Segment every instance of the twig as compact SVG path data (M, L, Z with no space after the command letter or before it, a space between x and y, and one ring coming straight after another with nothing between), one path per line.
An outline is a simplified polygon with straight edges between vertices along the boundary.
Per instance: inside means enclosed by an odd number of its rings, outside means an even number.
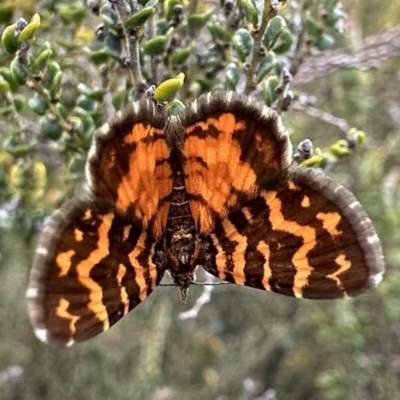
M254 35L254 39L252 59L251 64L248 70L247 78L244 93L247 95L251 93L253 89L253 81L257 68L259 64L260 53L262 45L262 39L271 17L271 12L272 8L271 4L271 0L264 0L264 6L261 24L260 28L257 31Z
M124 34L127 55L125 63L129 68L132 80L138 89L144 84L144 81L141 70L139 56L139 42L137 37L135 33L132 33L127 30L124 25L124 21L129 18L131 14L136 12L138 9L138 4L136 1L132 1L132 10L130 5L124 0L115 0L114 4L117 13L121 22L122 29ZM138 94L140 90L137 90Z
M366 70L378 68L384 61L400 56L400 26L392 31L368 37L364 40L361 47L352 51L338 50L324 53L314 57L308 57L306 61L300 65L294 80L294 84L305 84L311 82L317 78L326 76L333 73L339 69L346 68L357 68L362 70Z
M348 122L344 119L334 116L331 114L318 109L308 105L305 105L297 101L292 103L291 109L304 112L309 115L320 120L329 124L335 126L339 129L346 135L350 129Z

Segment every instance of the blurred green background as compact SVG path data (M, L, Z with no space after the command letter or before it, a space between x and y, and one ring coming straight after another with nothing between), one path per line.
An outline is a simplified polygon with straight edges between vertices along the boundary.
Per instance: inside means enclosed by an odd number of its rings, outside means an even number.
M373 220L382 242L387 262L387 271L384 281L377 289L352 300L318 301L299 300L232 285L215 287L208 303L204 304L195 318L181 319L183 313L191 309L204 291L200 286L191 288L188 303L182 305L177 288L159 287L149 298L110 330L91 340L66 349L54 348L39 342L35 337L27 316L24 294L38 230L43 218L67 198L80 190L83 178L82 167L87 149L86 143L68 153L65 144L41 142L29 159L33 176L44 181L43 185L28 179L34 187L29 191L17 178L27 172L27 156L0 149L0 400L107 399L194 400L199 399L282 400L385 400L400 398L400 155L400 0L347 0L342 2L345 14L344 33L336 33L334 46L322 53L311 43L296 72L291 88L296 93L296 100L282 116L295 144L307 137L324 150L343 137L344 132L323 116L338 117L367 134L365 144L332 165L328 172L354 192ZM29 20L35 12L41 13L43 30L36 35L37 46L51 40L54 59L64 66L63 100L67 110L78 82L97 86L74 71L74 63L82 62L86 38L77 40L76 32L92 40L99 19L87 11L66 22L65 12L72 9L68 1L2 1L0 5L0 31L20 17ZM289 1L289 6L282 13L289 23L295 23L296 9L326 7L341 3L336 1ZM0 143L4 146L10 131L18 131L11 111L0 114ZM38 124L38 116L22 108L16 110L24 123ZM101 75L116 76L119 72L115 64L96 65ZM32 89L24 85L13 95L25 103L32 97ZM0 49L0 67L8 67L13 57ZM9 104L4 91L0 96L2 108ZM84 2L75 2L78 11L87 7ZM46 166L47 174L44 180L39 164ZM303 106L302 98L312 102L312 108ZM95 122L106 118L104 114L92 116ZM377 36L389 30L391 36ZM185 92L183 100L191 98L190 93ZM202 92L207 88L204 82L200 82ZM87 118L75 110L75 116ZM218 2L212 7L223 8Z

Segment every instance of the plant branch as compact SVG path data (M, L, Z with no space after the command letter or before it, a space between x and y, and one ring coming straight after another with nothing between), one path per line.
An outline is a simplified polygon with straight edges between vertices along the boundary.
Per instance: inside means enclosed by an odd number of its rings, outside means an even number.
M294 79L294 84L305 84L311 82L317 78L323 77L333 73L342 68L357 68L362 70L377 69L383 62L396 57L400 57L400 26L394 30L376 35L368 37L364 40L359 48L352 51L339 50L327 52L314 57L310 57L300 65Z
M308 115L336 127L346 135L350 129L348 122L344 119L335 116L331 114L318 109L309 105L302 104L302 103L298 101L291 104L291 109L304 112Z
M248 71L244 94L248 95L252 92L253 88L253 81L259 62L260 55L262 44L262 39L264 35L266 29L270 20L273 8L272 7L271 0L264 0L264 6L261 24L260 28L257 31L254 35L253 53L250 67Z
M138 4L136 1L132 1L132 10L130 5L124 0L115 0L115 8L121 22L122 27L125 39L126 51L127 55L125 63L129 68L130 73L133 81L136 86L137 92L142 92L138 90L144 83L144 81L141 70L139 56L139 41L137 36L135 32L131 32L126 29L124 23L130 16L138 10Z

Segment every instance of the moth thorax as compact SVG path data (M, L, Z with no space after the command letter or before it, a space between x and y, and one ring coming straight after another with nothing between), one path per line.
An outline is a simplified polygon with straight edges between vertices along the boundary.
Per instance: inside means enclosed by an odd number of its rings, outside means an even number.
M176 260L180 264L186 265L190 263L191 258L195 251L195 243L193 235L190 231L184 228L181 228L172 235L170 243L171 247L170 249L171 253Z

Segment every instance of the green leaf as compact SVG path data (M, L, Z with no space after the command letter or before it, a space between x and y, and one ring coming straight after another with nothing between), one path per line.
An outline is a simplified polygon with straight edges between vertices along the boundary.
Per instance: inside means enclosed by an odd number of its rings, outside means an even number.
M237 53L238 57L241 62L244 62L249 54L251 53L253 44L253 39L251 35L247 29L241 28L235 32L232 42L235 49Z
M35 140L28 143L25 141L23 141L16 136L11 136L4 141L3 147L5 151L17 158L22 157L30 153L30 152L35 145L36 144Z
M107 93L107 89L93 89L89 86L83 83L79 83L77 87L79 92L85 95L89 98L97 101L101 101L106 93Z
M76 23L77 24L81 23L85 18L86 16L86 7L71 4L68 5L59 7L59 15L62 21L66 24Z
M26 99L22 95L18 95L13 97L13 103L15 108L18 113L21 112L24 107L25 103L26 103Z
M62 103L58 103L56 106L58 112L65 121L68 119L70 114L66 108Z
M38 94L39 93L35 93L33 97L29 99L28 103L30 107L36 114L40 115L44 115L48 109L49 105L46 99Z
M15 6L12 1L7 4L0 4L0 24L7 24L11 19L13 15L13 11L15 7Z
M77 135L81 141L85 148L90 146L94 130L95 130L95 124L92 117L88 115L85 115L80 117L75 124L75 131Z
M210 13L205 13L201 14L195 13L197 14L190 14L187 19L188 26L193 29L200 29L206 25L210 18L212 14Z
M274 16L269 22L265 33L262 41L267 50L273 50L280 37L287 28L288 30L286 22L281 16Z
M275 67L277 63L277 60L274 52L270 51L260 62L257 69L257 78L258 82L261 82L265 76L267 76Z
M122 47L120 38L110 33L106 35L106 37L104 42L107 53L111 56L117 59L120 59L122 51Z
M116 13L112 8L110 5L106 4L101 7L100 12L100 17L106 26L110 27L116 27L118 23L118 17Z
M63 75L61 71L59 71L53 76L51 81L49 85L49 92L52 99L59 99L61 91L61 84Z
M97 106L97 102L92 99L91 99L85 95L80 95L78 98L76 106L78 107L84 111L83 114L89 114L95 111L96 111Z
M323 32L323 28L321 24L312 17L309 15L307 18L306 23L307 29L307 33L311 36L315 38L319 37Z
M107 63L110 58L110 56L108 52L104 49L101 50L89 52L89 57L92 62L96 65L104 64Z
M51 56L52 56L53 52L51 48L51 46L49 42L45 42L45 43L39 53L33 60L31 67L31 69L32 73L36 73L41 72L45 68L48 61Z
M153 15L155 11L155 7L149 7L149 6L140 10L127 19L124 23L124 25L128 30L136 28L141 26L145 24L148 19Z
M220 43L230 43L232 38L232 36L230 32L215 21L212 21L209 25L208 23L208 28L215 42Z
M155 90L153 96L156 101L165 102L172 101L175 97L178 91L184 82L184 73L179 73L176 78L169 79L161 83Z
M5 67L0 67L0 76L4 78L9 84L11 91L14 92L18 91L18 90L20 86L16 80L16 79L11 70Z
M77 177L80 177L84 175L85 169L85 161L83 157L79 154L75 154L71 159L68 166L68 171L69 175Z
M155 56L163 54L166 46L167 40L166 36L157 36L147 41L143 46L143 51L145 55Z
M40 16L38 13L34 14L30 22L21 32L18 38L19 42L23 42L31 40L34 36L41 23Z
M7 93L6 94L11 92L11 88L10 85L7 80L5 80L1 75L0 78L0 92L5 93Z
M4 30L2 36L2 44L4 48L9 54L13 54L18 51L19 47L19 45L18 36L15 34L16 24L14 24L7 26Z
M325 51L330 49L334 46L335 42L335 41L334 37L326 33L322 33L316 42L315 45L320 51Z
M147 7L153 7L155 8L159 2L159 0L150 0L146 2L144 2L146 3L142 5L145 5Z
M161 19L157 22L155 32L156 37L157 36L162 36L166 35L169 29L169 27L168 23L165 19Z
M278 77L274 75L267 78L263 83L263 91L265 103L269 106L273 106L271 105L277 100L278 96L276 90L279 84L279 79Z
M236 63L230 62L225 68L225 74L227 85L227 87L231 90L235 90L240 78L241 74L241 70L237 65Z
M287 30L284 30L280 37L278 42L274 48L274 52L277 54L282 54L286 52L291 48L293 41L293 36L289 29L285 29Z
M15 57L12 61L10 65L10 68L16 81L19 85L24 85L27 81L28 77L28 73L25 65L21 64L18 57Z
M58 63L54 60L49 60L49 62L47 64L47 77L50 83L54 78L54 76L60 72L61 72L61 69Z
M55 117L50 114L47 115L42 117L41 117L39 121L39 126L41 135L47 139L56 140L60 139L61 136L63 131L62 127L59 125L55 118Z
M238 5L240 9L243 13L246 20L254 26L256 26L258 22L258 15L259 11L257 9L256 5L253 0L238 0Z
M192 53L193 51L193 47L191 46L187 46L189 47L184 48L173 53L171 60L172 65L177 66L175 65L180 65L184 64L189 57Z
M175 14L175 6L183 4L181 2L181 0L165 0L164 3L164 9L165 15L167 20L170 20Z
M112 103L113 105L116 110L120 110L124 108L126 102L127 94L126 89L124 88L122 88L118 90L113 94Z

